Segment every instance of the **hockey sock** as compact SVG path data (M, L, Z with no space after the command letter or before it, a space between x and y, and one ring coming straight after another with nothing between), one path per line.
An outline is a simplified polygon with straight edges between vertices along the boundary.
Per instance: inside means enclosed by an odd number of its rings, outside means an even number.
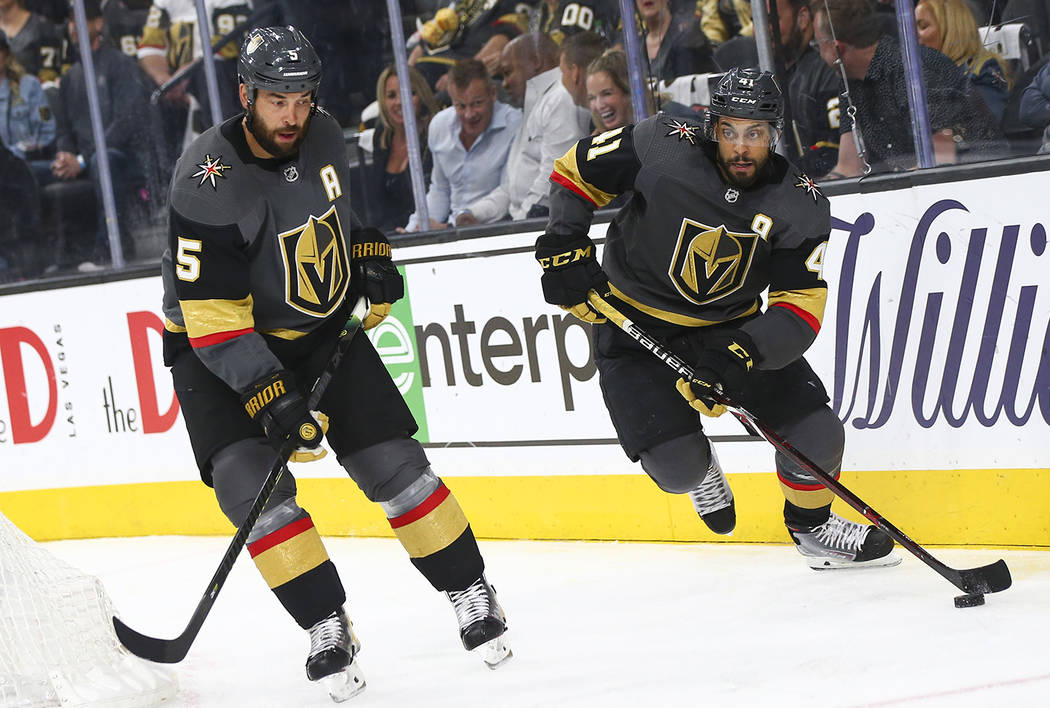
M248 550L261 574L282 605L303 629L308 629L345 603L345 593L336 569L329 557L310 516L304 512L300 517L280 526L248 544Z
M413 564L437 591L462 590L468 587L481 576L484 570L484 563L468 521L457 501L446 486L439 479L437 487L414 507L388 519L395 534L407 551Z
M785 500L784 513L785 524L790 527L796 529L816 527L824 523L829 519L831 511L831 503L815 508L805 508L794 504L790 501Z

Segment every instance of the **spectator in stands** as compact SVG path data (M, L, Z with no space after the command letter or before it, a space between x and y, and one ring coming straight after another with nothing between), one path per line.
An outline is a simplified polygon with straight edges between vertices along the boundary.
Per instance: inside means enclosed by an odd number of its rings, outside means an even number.
M560 47L559 67L561 72L561 81L576 105L584 108L588 107L586 80L587 74L587 67L608 48L606 41L599 35L593 32L580 32L565 38Z
M1047 152L1050 148L1050 62L1046 62L1041 68L1028 86L1024 88L1021 98L1019 116L1022 122L1029 127L1035 129L1047 128L1040 152Z
M750 4L747 0L696 0L696 16L699 20L701 29L711 42L717 45L737 36L753 36L753 27Z
M378 135L372 142L372 162L366 166L367 196L374 226L386 231L405 225L415 208L411 177L408 167L409 157L402 103L396 66L392 65L381 71L376 87L380 116ZM413 67L409 67L409 80L412 90L412 100L423 160L424 180L428 179L432 166L431 154L427 147L427 127L439 109L432 92L423 75Z
M911 117L905 87L905 73L897 40L881 33L869 0L825 0L812 5L815 16L815 41L824 60L831 67L840 59L847 78L861 134L867 151L866 159L874 171L897 171L915 168L917 162L911 130ZM928 108L936 164L998 157L1005 153L1006 146L992 114L958 67L944 55L925 47L919 47L927 86ZM848 177L862 174L863 169L843 100L840 113L842 123L838 161L830 177Z
M149 143L147 115L148 91L135 62L116 49L103 42L104 23L99 0L84 0L100 109L107 151L107 158L116 204L124 256L131 259L136 249L127 224L131 205L142 198L137 189L145 180L140 154ZM89 179L93 184L96 204L97 226L86 253L76 253L98 263L109 261L109 246L99 178L99 156L96 151L87 97L88 89L82 63L76 63L63 78L59 90L56 145L57 152L50 169L54 179L64 182ZM80 41L72 18L68 32L75 44ZM50 184L44 190L61 193L60 184Z
M497 89L483 63L476 59L465 59L456 62L449 71L448 88L452 101L452 106L439 112L430 123L427 143L433 158L433 166L427 198L431 229L446 229L470 204L498 187L511 145L521 123L521 111L496 100ZM406 227L406 231L428 230L426 226L419 224L417 214L413 213Z
M970 8L963 0L920 0L914 9L919 41L922 45L941 52L962 68L995 117L997 124L1001 122L1010 86L1007 66L1002 57L984 47Z
M550 35L559 46L563 46L565 39L582 32L593 32L610 44L619 40L620 12L618 0L539 0L531 14L530 26Z
M151 4L150 0L107 0L103 5L103 13L106 30L106 41L113 46L117 47L127 56L136 60L138 56L138 48L149 13Z
M609 50L590 63L587 69L586 84L588 105L591 111L596 134L635 123L633 107L630 93L626 56L622 50Z
M807 0L776 0L776 5L779 33L786 76L789 122L785 127L785 144L791 152L789 158L803 169L810 177L817 178L824 176L835 166L838 157L841 78L838 71L824 63L818 51L810 45L814 35L813 17Z
M482 61L490 75L495 75L499 69L502 51L508 42L528 30L527 17L518 11L515 0L495 0L491 2L465 2L439 9L433 18L425 23L420 31L420 42L409 55L409 63L417 67L437 91L447 90L447 71L454 62L468 57Z
M200 36L197 26L197 14L196 3L183 0L154 0L144 27L137 54L140 65L158 87L163 85L180 69L190 64L202 56ZM202 132L212 123L204 70L196 70L187 75L186 80L177 84L163 95L165 102L181 111L190 106L189 95L201 106L191 114L193 132ZM238 42L229 42L217 55L215 67L219 82L220 114L225 118L239 114L242 110L237 97L237 64ZM252 9L251 0L205 0L206 12L213 22L209 32L213 40L231 31L246 19Z
M712 55L713 45L700 29L699 23L692 19L683 25L675 21L670 8L670 0L636 0L636 6L643 26L647 56L649 61L649 77L669 82L678 76L717 71L717 66Z
M521 36L509 42L503 51L501 66L504 87L512 105L524 109L521 125L512 145L499 187L488 194L470 203L456 219L456 225L461 226L498 221L509 215L514 220L546 216L548 212L549 179L555 161L587 133L590 120L587 111L577 106L561 82L561 73L558 65L559 47L548 34L534 33Z
M32 12L26 8L24 0L0 0L0 31L6 34L10 50L27 73L36 76L46 89L56 86L59 75L62 40L60 31L42 15Z
M28 74L13 56L5 35L0 31L0 141L20 159L27 160L44 157L44 151L52 146L55 136L55 121L41 84L35 76Z
M35 277L42 269L42 246L39 235L40 201L38 187L28 164L5 146L0 143L0 233L0 284Z

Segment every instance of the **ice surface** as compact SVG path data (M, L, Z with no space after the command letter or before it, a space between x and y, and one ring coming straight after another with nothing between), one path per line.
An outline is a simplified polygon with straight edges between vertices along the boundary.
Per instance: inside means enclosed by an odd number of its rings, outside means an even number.
M1050 551L933 549L934 555L955 568L974 567L1004 557L1013 572L1014 588L989 596L985 606L958 610L952 603L959 590L902 550L904 562L896 568L814 572L790 546L502 541L481 541L488 574L508 615L514 658L495 672L461 648L452 606L420 577L393 539L324 539L349 593L348 613L363 644L360 661L369 687L347 707L503 708L522 706L715 706L829 707L892 706L952 708L975 706L1050 707ZM308 636L286 616L245 555L240 558L188 657L174 667L181 685L174 706L333 706L322 688L304 678ZM101 577L123 619L136 630L157 636L173 636L182 631L230 539L226 538L156 537L45 543L58 557Z

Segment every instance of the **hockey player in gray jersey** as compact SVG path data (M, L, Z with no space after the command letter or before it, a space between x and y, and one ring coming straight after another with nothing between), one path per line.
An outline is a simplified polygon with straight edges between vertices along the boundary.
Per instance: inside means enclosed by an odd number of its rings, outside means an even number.
M305 393L328 359L354 299L363 294L371 302L365 330L379 323L403 294L403 283L381 231L360 225L350 207L348 159L340 125L314 103L321 75L321 64L310 42L294 27L254 29L245 37L240 56L240 100L246 112L206 131L186 149L174 172L170 194L170 247L163 260L165 351L202 479L213 488L220 507L234 525L242 525L283 440L292 439L299 445L291 460L304 462L324 456L323 435L340 463L369 499L380 504L417 570L452 602L466 650L479 648L492 668L509 657L504 615L484 574L484 563L467 520L455 498L430 467L421 445L411 437L417 430L416 422L367 337L355 337L315 411L307 410ZM364 686L356 656L360 646L344 613L345 590L308 513L297 504L295 478L285 472L248 539L249 553L276 597L311 639L306 668L309 680L324 680L336 700L348 698Z
M586 304L590 288L604 294L630 318L686 360L695 361L698 380L721 385L728 395L764 420L797 449L837 477L845 444L842 424L828 406L825 388L802 356L819 332L827 290L821 272L830 229L830 204L811 180L772 150L781 130L782 96L771 74L751 69L732 69L718 82L705 124L657 116L582 140L554 163L548 229L536 242L536 256L542 268L544 298L597 325L605 320ZM697 413L720 415L725 409L707 402L701 385L681 379L617 327L596 327L594 353L604 398L623 449L665 492L690 495L698 514L712 531L727 535L736 527L735 501ZM831 513L832 493L784 455L776 453L776 470L785 498L784 517L788 532L813 569L896 564L892 540L878 528L848 521ZM601 266L588 234L594 211L625 191L633 194L609 226ZM765 310L760 295L768 290Z

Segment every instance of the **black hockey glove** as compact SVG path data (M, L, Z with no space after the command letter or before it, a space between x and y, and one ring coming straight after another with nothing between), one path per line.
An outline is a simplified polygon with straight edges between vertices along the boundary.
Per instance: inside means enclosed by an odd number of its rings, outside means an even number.
M541 284L546 302L560 306L582 320L594 324L603 324L607 320L588 306L588 290L595 289L603 293L609 281L597 261L593 242L583 234L568 237L551 234L543 234L537 239L535 257L543 269Z
M404 296L404 283L401 275L391 260L391 247L385 235L376 228L369 227L351 231L351 295L363 295L369 300L370 310L363 323L363 329L368 330L380 324L389 314L392 304Z
M695 368L694 377L690 382L681 377L676 384L678 390L691 406L705 415L716 417L725 412L725 407L714 402L706 395L712 387L728 395L741 390L753 365L752 353L754 349L752 338L741 330L731 329L712 333L705 336L699 362Z
M326 455L326 450L320 447L323 436L327 429L327 416L318 412L316 419L307 408L306 400L296 386L293 375L290 371L282 370L255 383L241 398L249 417L260 422L267 437L278 446L288 437L297 444L297 448L288 459L295 462L306 462L320 459Z

